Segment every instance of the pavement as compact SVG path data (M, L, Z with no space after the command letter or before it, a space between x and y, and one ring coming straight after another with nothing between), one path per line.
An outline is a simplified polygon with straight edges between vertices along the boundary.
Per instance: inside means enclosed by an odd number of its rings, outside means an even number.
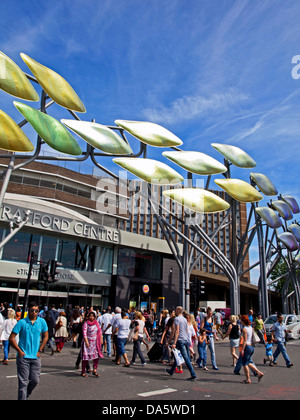
M272 367L263 364L265 349L263 345L256 345L253 359L258 368L264 373L264 377L260 383L252 376L252 385L245 385L241 383L244 378L243 370L240 376L233 374L232 362L228 341L221 341L216 343L216 357L219 371L212 370L210 363L210 356L208 352L208 365L209 371L206 372L196 367L197 380L191 382L187 380L190 375L185 366L183 374L174 374L171 378L165 370L167 366L160 363L152 363L147 360L147 364L143 367L137 358L137 363L128 368L121 365L116 367L111 358L106 357L99 362L98 372L99 379L91 374L86 378L80 377L80 370L75 369L75 363L79 350L72 348L70 343L66 343L61 353L50 356L50 349L46 349L42 357L42 370L40 382L29 400L71 400L75 401L88 400L101 402L102 406L109 406L112 411L114 401L130 401L131 406L141 401L145 404L154 401L161 404L171 404L199 402L214 400L300 400L300 339L288 343L287 350L291 360L295 365L291 368L287 368L281 354L278 359L278 365ZM11 351L8 366L0 365L0 401L17 400L17 375L14 351ZM126 348L128 352L129 360L132 354L132 344L128 344ZM0 361L3 354L0 348ZM144 347L143 352L145 356L147 352Z

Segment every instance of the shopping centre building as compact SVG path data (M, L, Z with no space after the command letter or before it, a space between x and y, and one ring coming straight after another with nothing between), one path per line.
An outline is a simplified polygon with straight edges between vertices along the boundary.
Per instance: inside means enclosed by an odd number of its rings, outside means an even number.
M87 175L76 170L41 162L35 162L13 172L5 197L0 217L0 241L9 234L10 222L19 217L22 221L26 211L30 210L29 222L0 250L0 300L10 302L14 305L23 303L30 256L33 250L38 261L46 262L53 259L62 263L59 273L59 281L48 285L38 282L39 264L34 264L28 296L42 304L93 306L104 308L108 305L125 307L134 306L141 308L148 306L157 310L174 307L180 303L180 276L179 269L147 200L140 193L141 185L139 181L130 181L130 188L119 187L103 173ZM197 307L200 301L226 301L229 307L229 281L220 270L204 258L199 258L194 267L191 277L191 310ZM257 287L250 284L249 272L241 280L241 310L245 311L251 307L258 308ZM152 186L152 193L164 208L168 208L174 214L184 214L179 205L166 199L162 193L163 187ZM216 235L215 242L226 256L230 253L231 229L230 224ZM203 215L202 227L210 234L222 220L224 213ZM246 205L239 204L237 214L238 234L242 234L246 224ZM170 224L179 229L183 228L175 217L167 215ZM174 237L181 252L183 246L179 234ZM200 295L199 280L205 281L204 293ZM4 159L0 159L0 169L4 170L8 162ZM244 270L250 265L247 257L244 262ZM219 191L218 194L225 198L225 193Z

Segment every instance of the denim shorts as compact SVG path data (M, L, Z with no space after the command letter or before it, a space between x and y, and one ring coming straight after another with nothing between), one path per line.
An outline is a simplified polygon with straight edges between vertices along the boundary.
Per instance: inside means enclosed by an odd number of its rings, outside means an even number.
M240 339L230 339L230 346L231 348L235 348L239 347Z
M250 345L246 345L244 352L244 356L242 358L242 366L248 366L251 362L251 358L254 352L254 348Z
M118 356L123 356L126 352L125 347L127 340L127 338L117 338L117 352Z

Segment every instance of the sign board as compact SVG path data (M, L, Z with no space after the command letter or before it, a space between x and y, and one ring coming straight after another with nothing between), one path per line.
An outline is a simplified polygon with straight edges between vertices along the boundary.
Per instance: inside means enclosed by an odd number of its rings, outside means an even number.
M142 290L144 294L148 294L150 291L150 287L148 285L144 285L142 288Z
M31 213L29 217L29 220L25 226L63 234L75 236L78 238L82 238L119 244L119 237L120 235L118 230L100 225L83 222L52 214L44 213L41 211L31 210ZM1 210L0 220L4 222L9 222L18 217L22 220L24 219L26 209L11 205L4 205Z

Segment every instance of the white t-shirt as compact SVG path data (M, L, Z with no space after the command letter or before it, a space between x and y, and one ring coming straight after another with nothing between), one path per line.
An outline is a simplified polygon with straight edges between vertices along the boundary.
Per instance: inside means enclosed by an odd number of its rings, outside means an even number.
M244 329L246 330L247 334L246 344L248 345L252 345L252 344L253 328L250 326L245 326Z
M113 316L111 314L107 313L103 315L102 315L101 319L101 323L100 325L102 329L102 326L101 324L103 323L103 332L110 323L112 325ZM112 329L111 327L104 333L107 334L112 334Z
M113 316L111 324L112 326L112 327L113 332L116 327L117 323L121 318L121 313L117 313Z
M139 326L139 331L138 335L141 337L143 337L144 328L145 326L145 322L139 319L135 321L137 321L138 322Z
M4 321L3 330L1 335L0 340L5 340L5 341L9 340L10 335L14 327L17 323L18 322L14 319L8 319Z
M191 346L193 338L193 337L197 336L196 335L195 329L194 329L193 325L190 324L191 325L188 325L189 342L189 343Z
M129 333L130 329L131 321L130 319L121 319L119 320L118 320L115 326L115 328L118 328L117 338L128 338Z

